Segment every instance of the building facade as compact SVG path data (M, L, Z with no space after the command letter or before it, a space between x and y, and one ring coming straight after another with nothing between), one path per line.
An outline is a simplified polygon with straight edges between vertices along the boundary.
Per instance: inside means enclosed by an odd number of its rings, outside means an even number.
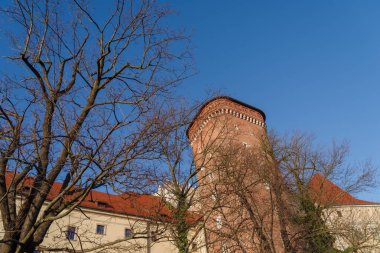
M347 250L348 252L367 253L376 253L380 252L380 203L373 202L357 199L320 174L315 174L311 179L309 184L310 194L317 205L323 207L323 213L324 219L330 231L335 237L334 247L342 251Z
M35 252L37 253L44 252L95 252L116 253L125 252L148 253L173 253L178 252L171 230L176 225L171 216L171 211L167 208L166 204L161 197L146 194L126 193L117 195L93 190L87 196L78 207L68 213L62 212L58 218L51 225L44 239ZM190 230L190 236L195 239L192 242L190 251L196 253L206 253L205 238L202 231L197 236L193 236ZM54 183L41 212L47 208L51 200L55 199L58 194L61 187L61 183ZM22 191L29 191L30 179L18 192L18 200L20 206L25 198ZM189 213L188 218L188 223L196 223L200 217L195 214ZM7 179L12 181L13 173L7 173ZM0 238L4 231L0 222Z

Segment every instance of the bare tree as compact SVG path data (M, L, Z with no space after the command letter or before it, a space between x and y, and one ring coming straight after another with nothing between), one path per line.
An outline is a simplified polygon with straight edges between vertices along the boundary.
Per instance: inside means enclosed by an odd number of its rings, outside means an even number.
M379 220L380 214L380 205L376 204L363 206L350 205L330 207L324 211L324 216L329 230L334 235L335 239L334 245L339 249L345 252L365 253L370 252L377 252L380 248L380 224Z
M314 252L340 252L334 248L334 243L339 235L338 223L334 225L331 218L331 213L335 213L335 207L337 202L343 197L347 197L350 193L362 191L373 185L375 172L371 163L365 163L357 166L353 166L347 163L348 154L349 148L347 143L338 144L334 143L330 149L325 148L315 145L312 135L296 133L289 137L280 137L272 132L269 136L269 141L265 153L276 165L282 175L284 184L283 188L289 193L292 199L297 205L299 211L292 219L303 229L299 231L298 236L305 239L307 243L307 250ZM335 188L328 187L324 187L324 184L327 179L333 180L344 189L338 192ZM317 175L323 179L318 186L311 187L311 182ZM340 219L347 222L351 219L349 214ZM350 231L351 226L345 227ZM351 206L347 208L353 210Z
M224 228L224 236L219 229L220 216L224 214L222 210L233 209L235 214L240 218L241 210L240 206L233 202L227 203L231 200L237 200L229 194L231 185L238 187L240 182L232 180L231 176L226 171L228 162L239 161L242 167L241 160L234 159L244 153L246 158L249 159L248 153L233 144L237 134L231 127L231 119L227 117L214 117L203 131L203 135L198 135L196 143L192 143L189 139L187 128L194 114L194 108L184 109L176 105L176 109L170 108L165 119L161 119L160 122L170 121L164 125L174 126L158 138L160 148L158 148L160 158L160 162L157 166L162 174L158 179L161 186L158 193L171 211L173 219L167 225L167 229L173 242L181 253L193 252L197 249L205 247L210 250L222 250L220 246L224 243L225 239L233 234ZM231 223L230 229L239 230L240 228ZM250 252L250 248L245 248L246 252ZM242 226L247 218L241 221ZM240 174L243 179L247 175ZM252 171L246 170L248 175ZM249 230L249 225L244 227ZM195 106L196 110L200 106Z
M223 223L212 232L218 237L222 237L227 242L224 247L226 252L277 252L283 247L286 252L302 252L303 243L294 236L298 233L297 227L291 222L291 218L296 210L286 191L282 189L283 185L282 178L272 161L265 158L260 147L246 147L236 142L232 142L222 152L221 158L215 166L217 172L215 176L219 186L218 195L223 205L218 211Z
M108 5L108 9L94 11L95 7L78 0L68 1L50 1L16 0L1 11L10 17L9 33L15 54L7 58L19 66L15 73L7 73L1 84L0 123L0 207L4 232L0 247L0 252L32 252L42 241L52 222L68 214L78 206L91 190L102 186L112 179L134 184L134 175L138 174L142 160L150 158L156 143L156 137L162 130L151 108L157 106L162 95L167 95L174 86L188 75L190 57L186 46L188 37L169 29L162 20L171 12L151 0L137 1L120 0ZM51 188L55 181L62 181L62 186L54 198L49 199ZM21 205L19 195L22 186L27 181L28 188L22 190L23 196Z
M188 253L210 246L205 244L205 236L204 231L206 222L212 213L213 208L204 208L203 203L211 198L210 192L203 189L210 186L205 178L209 178L210 174L203 171L202 168L207 167L215 157L215 140L208 140L211 142L202 141L202 150L193 149L187 135L187 128L194 114L195 109L199 108L198 104L192 107L181 107L177 105L177 108L169 107L167 111L166 118L160 122L169 121L163 125L174 126L166 132L162 132L162 136L159 139L159 148L158 148L160 159L159 167L161 172L158 183L160 184L158 194L163 200L171 211L172 215L172 222L168 224L167 228L171 239L177 248L179 253Z
M266 137L262 138L261 145L249 147L241 144L241 140L235 131L218 151L217 159L213 164L214 184L218 184L217 194L223 204L215 212L220 221L220 226L212 227L211 233L225 243L222 249L226 252L278 252L283 247L286 252L341 252L336 249L336 240L340 237L346 241L351 240L356 236L356 243L351 243L358 251L360 243L362 249L376 249L378 243L373 236L378 226L373 222L376 210L366 217L372 217L369 228L365 220L358 230L358 220L347 214L340 219L331 219L331 213L336 213L335 203L341 196L335 192L329 195L327 203L325 199L327 188L317 192L310 190L310 181L315 175L320 174L337 182L345 189L344 193L361 191L373 183L374 173L373 167L369 164L357 167L350 166L345 162L348 152L348 147L346 143L340 145L334 144L331 150L321 148L314 145L311 136L304 134L296 134L290 137L279 137L271 133ZM343 221L348 221L356 220L356 231L354 225L349 226L342 226ZM349 208L358 217L359 213ZM362 235L359 240L357 235Z
M205 223L208 247L211 252L275 252L284 250L284 245L288 251L292 250L293 244L286 242L288 233L280 233L278 216L276 212L276 203L273 199L275 195L266 186L265 175L269 179L274 178L273 163L265 164L266 160L261 147L260 138L265 139L266 132L264 127L265 115L260 110L228 97L216 97L205 104L201 109L189 129L194 157L212 158L203 168L199 167L199 176L208 175L202 178L201 185L208 199L202 199L202 209L211 211L209 216ZM284 223L284 228L288 229Z

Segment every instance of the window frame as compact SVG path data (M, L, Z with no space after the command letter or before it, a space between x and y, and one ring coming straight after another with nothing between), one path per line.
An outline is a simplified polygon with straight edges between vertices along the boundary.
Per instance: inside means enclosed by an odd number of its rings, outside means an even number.
M198 250L198 246L197 242L192 242L191 245L191 251L197 251Z
M107 208L108 207L108 203L103 201L97 201L95 202L97 206L98 207L103 208Z
M75 241L76 239L76 233L77 227L70 225L68 227L67 225L67 230L65 232L66 239L70 240L71 241Z
M125 239L132 238L133 238L134 234L133 230L130 228L125 228L124 231L124 237ZM128 235L130 236L127 236L127 232L128 230L130 234Z
M96 229L95 233L98 235L106 235L106 225L102 224L98 224L96 225ZM98 228L99 228L102 227L102 231L98 230ZM103 233L98 233L101 232Z
M221 215L217 215L217 216L215 220L217 229L221 229L223 225L222 216Z
M156 231L151 231L150 234L150 240L153 242L155 242L159 240L158 236L158 232Z

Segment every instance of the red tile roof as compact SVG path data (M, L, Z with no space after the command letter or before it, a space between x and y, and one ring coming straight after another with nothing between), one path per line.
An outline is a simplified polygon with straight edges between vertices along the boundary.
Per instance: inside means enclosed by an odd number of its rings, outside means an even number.
M309 191L312 198L316 203L323 205L341 205L339 206L346 205L367 205L380 204L380 203L372 202L358 199L354 197L323 176L317 172L311 179L309 183Z
M119 214L133 216L155 220L164 221L173 221L172 217L173 217L171 210L166 206L163 200L159 197L147 194L140 194L132 192L128 193L124 193L119 195L106 193L104 192L92 190L80 204L79 207L89 208L94 210L103 211ZM57 197L62 187L62 183L54 182L48 195L47 200L50 201ZM187 216L188 223L195 223L201 220L201 216L194 212L189 212ZM30 186L35 178L31 177L26 177L21 185L26 186ZM14 173L6 173L6 182L11 182L14 176ZM68 200L70 199L70 194L64 198Z

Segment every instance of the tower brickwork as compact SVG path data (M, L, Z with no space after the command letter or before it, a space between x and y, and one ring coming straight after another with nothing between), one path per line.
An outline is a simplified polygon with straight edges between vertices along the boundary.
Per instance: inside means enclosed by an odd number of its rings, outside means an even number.
M207 216L206 229L209 253L220 252L226 253L231 252L288 252L283 239L286 232L290 235L292 229L289 224L279 218L276 198L269 182L268 168L275 170L266 164L265 159L260 159L258 155L266 140L266 134L265 113L259 109L229 97L224 96L215 98L205 103L189 126L188 133L199 172L198 177L200 183L201 195L200 199L202 210Z

